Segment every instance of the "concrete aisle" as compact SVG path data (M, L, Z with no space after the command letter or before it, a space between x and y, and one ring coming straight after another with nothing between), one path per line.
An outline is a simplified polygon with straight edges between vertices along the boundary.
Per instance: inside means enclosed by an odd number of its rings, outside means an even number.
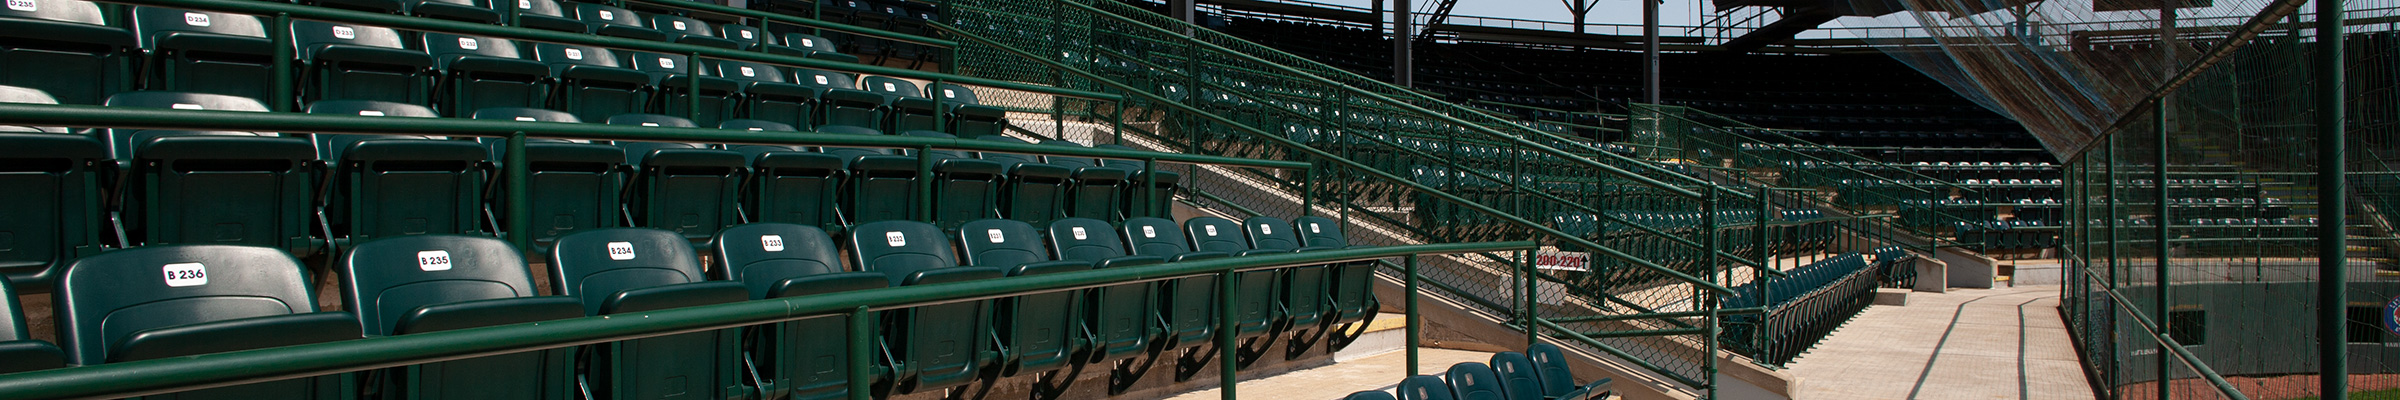
M1394 351L1359 359L1343 361L1335 364L1262 378L1250 378L1240 382L1236 392L1243 398L1311 400L1315 399L1336 400L1355 392L1366 390L1392 390L1404 377L1406 355L1404 351ZM1487 362L1493 353L1430 348L1422 348L1420 356L1420 373L1437 376L1454 364L1464 362ZM1174 400L1215 400L1223 398L1218 389L1210 389L1179 394L1168 399Z
M1799 378L1796 399L2090 399L2094 396L2058 312L2058 285L1989 289L1953 289L1947 293L1909 293L1907 306L1872 306L1794 362L1787 372Z

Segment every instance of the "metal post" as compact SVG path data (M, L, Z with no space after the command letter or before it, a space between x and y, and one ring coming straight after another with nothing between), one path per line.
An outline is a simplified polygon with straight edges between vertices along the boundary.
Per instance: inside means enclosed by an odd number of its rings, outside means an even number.
M1419 262L1417 254L1406 255L1404 266L1404 280L1405 326L1406 336L1405 340L1406 360L1405 370L1408 376L1420 375L1420 342L1421 338L1420 315L1418 304L1418 284L1421 278L1418 271Z
M1159 197L1157 187L1157 166L1159 161L1155 158L1146 158L1140 178L1146 207L1151 209L1143 211L1151 214L1144 216L1151 216L1171 218L1171 208L1167 208L1163 200Z
M1702 348L1707 354L1703 364L1703 375L1709 391L1713 396L1718 368L1718 333L1720 326L1718 294L1695 286L1695 305L1704 311L1703 323L1705 327ZM1704 190L1701 206L1703 237L1703 265L1706 269L1705 279L1714 280L1719 279L1719 267L1717 254L1720 248L1718 234L1721 228L1717 214L1717 200L1721 198L1717 192L1723 188L1716 186L1710 186ZM1653 0L1641 0L1648 4L1655 6Z
M1775 255L1770 240L1768 225L1771 208L1771 188L1761 184L1757 193L1758 206L1757 229L1754 235L1759 251L1759 262L1766 268L1776 268ZM1766 326L1768 319L1773 314L1771 309L1758 314L1756 325L1752 330L1755 348L1762 352L1771 345L1771 336L1766 334ZM1761 305L1772 305L1772 300L1766 280L1770 278L1766 270L1754 270L1752 286L1756 287ZM1762 363L1766 361L1759 357L1753 357L1753 361Z
M948 132L944 104L948 100L949 94L945 85L945 80L936 78L931 83L931 90L927 91L931 95L933 118L933 131ZM948 64L955 64L955 62L949 62Z
M1525 333L1528 347L1538 342L1539 334L1537 290L1539 275L1532 257L1536 254L1533 250L1525 250L1520 253L1520 268L1524 274L1523 290L1524 294L1524 313L1522 317L1525 325Z
M531 254L535 253L531 211L530 170L527 159L526 145L529 140L524 132L514 132L507 139L503 163L506 182L505 188L507 196L505 206L508 212L505 221L506 236L515 247L523 254Z
M1313 208L1311 202L1314 198L1316 183L1312 172L1313 168L1308 169L1302 169L1297 171L1301 179L1302 193L1299 200L1300 212L1300 216L1305 217L1312 215ZM1315 162L1314 156L1309 156L1308 161L1314 164Z
M1655 105L1660 103L1661 84L1659 79L1660 73L1660 28L1658 0L1637 0L1643 3L1644 51L1643 71L1644 77L1644 103Z
M1238 376L1238 366L1235 359L1237 347L1235 338L1238 334L1236 310L1236 272L1230 268L1218 275L1218 305L1220 312L1217 331L1214 338L1219 349L1221 398L1225 400L1237 400L1236 387Z
M917 190L913 198L919 221L931 223L935 222L934 199L934 179L932 179L932 171L934 163L931 146L922 146L917 149L918 163L916 181Z
M874 329L875 320L869 308L861 305L848 314L848 332L847 343L848 360L847 364L849 381L847 382L848 400L869 400L871 393L873 354L871 350L875 342Z
M291 16L287 13L279 13L275 15L273 27L266 29L273 47L273 54L271 77L273 81L268 95L271 109L278 111L298 111L294 93L293 63L296 57Z
M701 121L699 116L702 102L701 95L701 68L699 64L701 58L699 53L689 53L685 67L687 71L686 76L688 103L687 118L692 121Z
M1392 37L1394 50L1393 65L1393 84L1403 87L1413 87L1413 65L1412 44L1414 25L1410 0L1393 0L1393 33Z
M2317 0L2316 15L2317 45L2315 63L2317 78L2315 84L2318 152L2319 250L2318 326L2321 398L2329 400L2347 399L2347 333L2345 325L2347 300L2346 285L2347 237L2344 227L2347 215L2346 160L2344 46L2344 17L2341 0Z
M2169 278L2171 226L2173 221L2168 203L2171 185L2167 185L2169 156L2167 104L2167 97L2163 96L2153 102L2155 159L2153 165L2155 201L2154 209L2161 222L2156 226L2157 245L2155 249L2154 280L2156 298L2152 317L2157 331L2168 332L2171 326L2171 283ZM2171 398L2171 352L2163 348L2157 353L2158 381L2158 399L2163 400Z

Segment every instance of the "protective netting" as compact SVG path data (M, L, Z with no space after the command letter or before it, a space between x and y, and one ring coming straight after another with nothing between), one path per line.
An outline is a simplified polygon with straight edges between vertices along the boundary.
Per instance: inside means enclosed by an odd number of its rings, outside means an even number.
M2354 1L2347 32L2318 32L2313 6L2259 20L2258 36L2237 43L2214 62L2201 65L2169 90L2137 97L2163 99L2122 104L2123 114L2088 134L2089 144L2073 147L2067 162L2065 248L2068 286L2062 304L2069 328L2097 385L2113 398L2153 398L2163 389L2182 399L2226 397L2202 370L2211 370L2232 389L2252 399L2319 398L2319 328L2338 329L2347 335L2349 386L2353 394L2400 390L2400 338L2387 330L2388 302L2400 293L2400 285L2389 279L2395 242L2387 213L2400 191L2383 155L2392 151L2393 94L2400 86L2393 73L2394 34L2388 18L2367 18ZM2318 157L2321 136L2316 116L2330 107L2316 101L2316 48L2334 33L2346 40L2345 74L2346 156ZM2320 229L2336 225L2347 238L2343 268L2348 299L2339 321L2319 322ZM2161 59L2166 48L2199 49L2214 46L2178 47L2135 32L2121 40L2152 43L2119 45L2124 57ZM2317 172L2322 162L2344 162L2350 174L2332 181ZM2164 344L2170 340L2200 362L2189 365ZM2322 207L2332 200L2348 202L2347 212L2334 216ZM2344 184L2339 199L2321 197L2321 188Z
M1850 28L1896 28L1897 34L1867 39L1889 54L1940 81L1973 101L2017 120L2062 158L2075 153L2163 87L2178 83L2171 79L2177 72L2218 62L2216 48L2249 44L2252 36L2292 37L2300 2L2279 0L2061 0L2035 2L1968 0L1897 0L1902 12L1873 18L1844 18L1835 23ZM2400 15L2392 0L2361 0L2348 2L2349 17L2358 22ZM2165 16L2158 10L2167 3L2179 4L2177 11ZM1858 0L1876 3L1895 3L1890 0Z

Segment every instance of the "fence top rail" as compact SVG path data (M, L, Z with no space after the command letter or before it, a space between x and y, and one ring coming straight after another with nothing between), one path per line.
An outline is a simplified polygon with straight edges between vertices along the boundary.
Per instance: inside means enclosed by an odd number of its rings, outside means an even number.
M762 19L770 21L859 34L945 48L954 48L958 46L955 41L910 34L782 14L685 0L620 0L628 3L667 8L671 8Z
M278 132L324 134L413 135L508 137L519 132L535 137L573 139L655 141L739 144L904 148L924 148L1124 159L1295 170L1310 169L1309 163L1192 154L1015 143L986 140L889 135L822 134L811 132L744 131L709 128L680 128L621 125L438 118L371 117L343 115L126 108L80 105L52 105L0 103L0 121L28 126L52 126Z
M790 321L817 316L978 300L1245 271L1286 268L1414 255L1523 250L1535 248L1533 241L1514 241L1390 246L1250 256L1000 279L760 300L617 315L587 317L354 340L57 369L0 375L0 398L84 399L130 397L375 369Z
M287 15L295 19L364 24L396 29L497 37L518 40L572 44L793 66L815 69L948 82L1112 102L1123 101L1119 95L992 79L863 64L815 59L762 52L552 31L337 9L278 2L235 0L96 0L104 2L141 6L152 6L266 16Z

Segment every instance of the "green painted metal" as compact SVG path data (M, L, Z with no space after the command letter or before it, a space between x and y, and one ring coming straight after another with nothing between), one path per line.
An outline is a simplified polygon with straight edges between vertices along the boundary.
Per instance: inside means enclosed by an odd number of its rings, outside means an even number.
M1237 400L1238 368L1236 351L1239 347L1235 339L1238 335L1240 318L1234 317L1234 310L1238 310L1236 284L1237 270L1229 268L1216 275L1218 307L1219 314L1217 330L1213 337L1219 352L1217 358L1220 364L1220 391L1222 400Z
M829 314L851 313L853 339L872 336L858 334L865 312L1165 280L1212 274L1224 279L1237 272L1299 267L1413 255L1522 250L1533 248L1536 243L1519 241L1390 246L1225 258L1103 270L1093 270L966 283L925 285L766 300L416 334L19 373L0 381L0 398L119 398L374 369L782 322ZM864 347L852 339L853 360L867 360ZM1223 358L1229 376L1233 376L1230 358Z
M723 6L701 2L663 0L621 0L625 3L656 7L700 11L712 14L734 15L758 21L762 33L769 32L764 25L768 22L784 23L823 30L831 30L943 48L957 47L955 42L942 39L827 21L819 17L803 18L782 14Z
M2173 261L2172 248L2163 242L2174 239L2171 208L2160 203L2153 212L2159 222L2156 228L2156 239L2162 243L2156 246L2156 260L2153 266L2155 294L2153 315L2161 316L2157 331L2171 331L2173 321L2167 318L2172 307L2171 293L2170 266ZM2162 97L2151 102L2156 155L2153 164L2154 179L2159 183L2154 185L2156 202L2162 202L2170 198L2170 186L2167 182L2170 156L2169 151L2169 108L2165 105L2171 97ZM2160 400L2167 400L2172 396L2171 379L2158 379L2156 392ZM2157 376L2166 377L2172 374L2172 360L2165 357L2156 357ZM2160 342L2160 346L2167 346L2166 342Z
M1418 297L1422 295L1418 288L1418 284L1421 280L1418 269L1418 255L1405 256L1403 295L1405 300L1406 336L1405 340L1406 360L1405 369L1407 377L1421 375L1420 367L1421 325Z
M1595 348L1645 369L1656 371L1664 371L1665 369L1653 363L1597 340L1597 339L1566 328L1546 320L1535 320L1539 325L1571 340ZM1692 387L1708 387L1706 382L1690 379L1674 374L1665 374L1669 379Z
M531 180L530 166L524 162L508 162L504 164L508 199L505 203L508 211L506 224L508 239L522 254L536 254L531 219ZM527 160L528 135L523 131L512 131L507 137L505 155L508 160Z
M2318 174L2320 220L2318 248L2318 277L2317 320L2319 351L2320 394L2322 399L2341 400L2348 398L2349 357L2347 323L2372 323L2367 321L2347 322L2348 299L2347 268L2349 261L2346 222L2348 215L2349 187L2346 121L2348 101L2345 57L2344 0L2316 0L2316 32L2335 32L2317 35L2314 51L2314 119L2317 136Z
M852 378L848 382L847 394L850 400L867 400L871 398L874 372L875 328L878 322L870 308L865 305L859 305L847 314L848 341L847 348L848 376Z

